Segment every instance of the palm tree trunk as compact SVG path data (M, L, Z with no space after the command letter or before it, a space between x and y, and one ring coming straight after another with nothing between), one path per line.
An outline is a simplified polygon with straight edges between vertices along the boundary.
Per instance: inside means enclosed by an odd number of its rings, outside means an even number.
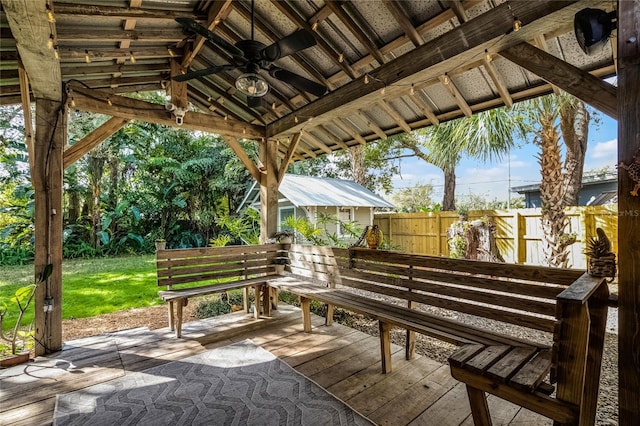
M566 148L566 157L565 157L563 186L565 187L564 202L566 206L574 206L579 204L579 195L582 183L583 171L588 139L588 131L590 115L585 105L582 101L573 98L573 100L564 104L560 110L560 124L563 138Z
M548 111L542 112L539 120L540 126L537 141L541 149L539 160L542 178L540 186L542 211L541 218L543 234L542 244L546 262L549 266L567 268L569 260L568 247L575 242L575 234L564 233L568 224L564 211L564 201L563 178L561 156L560 139L557 128L554 124L554 114Z
M455 188L456 182L455 168L451 168L446 170L443 170L444 174L444 191L442 205L442 211L455 211Z

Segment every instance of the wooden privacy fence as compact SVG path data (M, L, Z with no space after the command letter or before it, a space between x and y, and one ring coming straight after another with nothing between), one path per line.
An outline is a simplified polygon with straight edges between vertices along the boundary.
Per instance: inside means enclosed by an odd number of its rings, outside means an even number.
M449 256L449 250L447 240L447 231L451 224L459 220L458 212L432 212L428 213L393 213L375 214L374 221L381 229L394 250L417 254ZM495 223L498 248L506 261L512 263L539 265L543 263L541 215L541 208L530 209L469 211L469 220L475 220L487 216ZM617 205L583 206L566 208L565 213L569 220L569 230L577 235L577 242L570 247L570 267L586 269L586 257L583 253L587 239L595 234L596 227L602 228L612 241L613 251L617 254L618 212ZM630 213L640 215L640 211Z

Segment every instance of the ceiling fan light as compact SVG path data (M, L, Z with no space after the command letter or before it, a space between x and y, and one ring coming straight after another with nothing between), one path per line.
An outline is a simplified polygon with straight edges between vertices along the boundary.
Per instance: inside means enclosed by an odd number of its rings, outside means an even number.
M265 79L256 73L249 72L241 75L236 80L235 84L236 88L246 95L253 97L260 97L266 95L269 89L269 85Z

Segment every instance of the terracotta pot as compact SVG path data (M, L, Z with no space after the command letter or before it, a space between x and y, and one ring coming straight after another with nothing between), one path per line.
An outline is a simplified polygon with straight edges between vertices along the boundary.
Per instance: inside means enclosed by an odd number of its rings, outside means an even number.
M156 251L163 250L167 249L166 248L166 241L155 241L155 245Z
M280 244L292 244L293 241L292 237L285 236L280 238L279 241Z
M23 353L12 355L10 355L3 359L0 359L0 367L5 368L10 367L24 363L28 362L30 358L30 352L23 352Z
M280 264L275 264L274 266L276 274L280 275L284 272L285 266L286 265Z

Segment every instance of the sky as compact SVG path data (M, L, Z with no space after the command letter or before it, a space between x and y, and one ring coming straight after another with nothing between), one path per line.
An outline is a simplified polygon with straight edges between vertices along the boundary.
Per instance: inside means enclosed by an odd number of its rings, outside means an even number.
M499 161L485 163L464 157L456 169L456 197L471 193L480 195L489 200L508 200L510 187L540 183L540 169L535 155L540 151L537 146L519 139L515 141L517 147L511 150L510 155L506 155ZM617 160L617 121L598 111L599 123L592 119L590 124L584 172L605 167L615 167ZM439 169L415 158L401 159L401 173L393 179L394 191L403 188L410 187L420 184L430 184L434 186L434 202L441 202L443 193L443 174ZM518 197L518 193L512 193L510 197Z

